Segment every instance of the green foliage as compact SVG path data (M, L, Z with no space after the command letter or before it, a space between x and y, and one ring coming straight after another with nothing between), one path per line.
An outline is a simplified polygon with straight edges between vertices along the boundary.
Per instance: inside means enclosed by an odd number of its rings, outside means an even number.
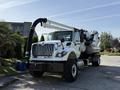
M7 75L5 74L9 75L12 75L17 74L17 71L11 66L0 66L0 74Z
M18 58L18 59L23 57L23 47L25 42L25 38L17 32L16 33L12 32L12 30L10 28L9 24L5 22L0 22L0 74L15 74L18 72L13 68L15 67L14 62L15 64L14 60L15 61L14 59L2 59L5 58Z
M17 72L14 67L15 67L15 63L14 65L15 61L11 59L6 59L0 58L1 63L0 68L0 76L1 74L6 75L6 74L9 75L17 74Z
M38 42L38 37L36 36L34 36L32 41L33 43Z
M24 38L22 38L22 36L16 33L14 33L11 35L14 40L16 44L15 48L14 46L15 54L14 58L22 58L23 54L22 47L23 42L24 44Z
M4 22L0 23L0 56L4 57L5 56L9 53L9 55L10 53L12 57L14 54L14 46L16 46L16 44L12 37L11 38L11 33L13 32L11 32L9 24L8 24Z
M17 33L12 32L12 30L10 28L9 24L5 22L1 22L0 25L0 57L9 58L14 58L12 57L17 58L22 58L23 54L23 50L22 49L24 41L23 35L22 37L19 33L15 32Z
M104 52L99 53L102 55L114 56L120 56L120 53L114 53Z
M43 34L40 39L40 41L45 41Z
M26 48L27 48L27 44L28 38L26 37L22 38L24 39L23 50L23 56L25 56Z
M112 44L112 46L114 50L114 52L120 52L120 40L119 42L118 38L114 38L116 39L113 39Z
M112 47L112 42L111 44L112 39L112 35L106 32L102 32L101 36L100 37L100 43L101 41L100 45L101 51L103 51Z

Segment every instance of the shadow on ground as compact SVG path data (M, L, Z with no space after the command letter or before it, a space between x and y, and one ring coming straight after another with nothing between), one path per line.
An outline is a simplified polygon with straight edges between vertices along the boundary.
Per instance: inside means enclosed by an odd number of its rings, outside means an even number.
M11 87L11 90L15 90L20 88L21 89L25 89L23 88L27 89L40 90L38 89L43 90L69 90L67 89L73 90L71 89L78 90L104 90L108 89L110 90L114 90L115 87L116 88L120 88L120 67L110 66L103 66L103 65L99 67L85 67L85 68L80 70L79 73L78 79L75 82L71 83L66 82L64 79L62 79L60 75L54 75L48 74L40 78L34 78L30 75L29 74L23 75L19 77L18 77L19 79L20 80L11 85L7 88L5 90L9 89L10 90ZM115 89L116 90L118 89Z

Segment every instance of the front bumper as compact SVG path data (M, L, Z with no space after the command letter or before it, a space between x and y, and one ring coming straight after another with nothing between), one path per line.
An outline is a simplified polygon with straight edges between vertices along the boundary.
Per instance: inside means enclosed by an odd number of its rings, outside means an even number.
M29 65L29 70L32 71L37 71L50 72L59 72L57 73L63 72L64 68L63 70L64 66L64 62L54 62L48 61L50 62L41 61L37 62L39 61L31 61Z
M56 58L58 57L55 58L51 57L44 58L46 57L39 57L35 58L30 58L30 61L39 61L37 62L42 61L52 62L53 61L58 62L62 62L67 61L67 57L63 57L59 58L60 57Z

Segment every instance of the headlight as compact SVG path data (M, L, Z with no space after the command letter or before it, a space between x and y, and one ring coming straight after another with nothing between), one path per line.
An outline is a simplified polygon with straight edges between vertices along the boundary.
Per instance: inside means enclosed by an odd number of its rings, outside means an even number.
M55 50L58 50L59 47L61 47L61 44L57 43L56 42Z
M65 51L63 51L58 53L57 52L56 57L62 57L66 55L68 53Z
M67 53L68 52L64 51L62 52L63 56L67 54Z
M62 57L62 53L59 53L55 56L58 57Z

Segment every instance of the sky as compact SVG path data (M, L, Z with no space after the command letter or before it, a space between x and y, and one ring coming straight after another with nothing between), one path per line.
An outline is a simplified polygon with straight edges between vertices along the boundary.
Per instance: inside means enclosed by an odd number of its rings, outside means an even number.
M79 28L81 29L82 28L87 30L90 31L96 30L101 33L102 32L107 32L111 33L114 37L120 37L120 0L0 0L0 20L4 21L15 22L33 22L38 18L45 17L51 20L58 22L60 22L67 25ZM39 34L43 33L45 31L40 30L37 28L36 32Z

